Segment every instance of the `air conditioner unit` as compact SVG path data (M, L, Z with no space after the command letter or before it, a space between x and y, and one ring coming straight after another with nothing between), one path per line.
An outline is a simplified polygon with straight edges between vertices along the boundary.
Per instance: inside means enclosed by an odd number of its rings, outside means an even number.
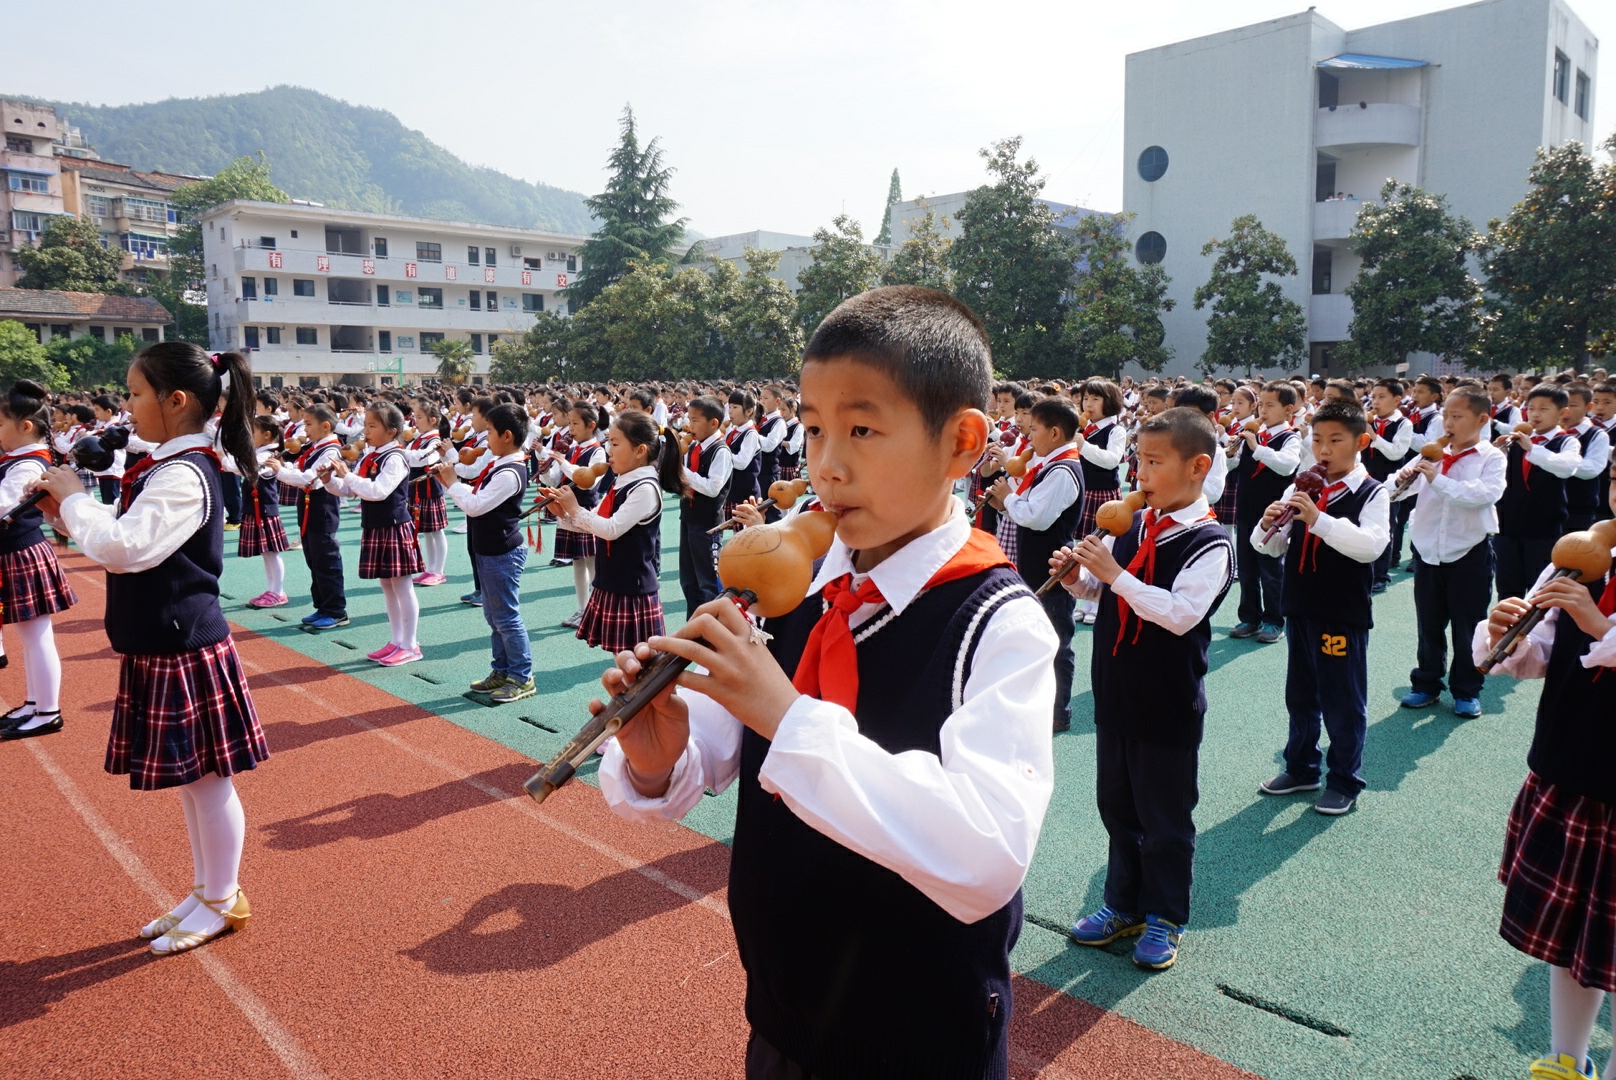
M555 252L547 252L547 258L554 260L558 259L560 256Z
M521 256L523 250L521 245L517 244L510 244L510 255L513 257Z

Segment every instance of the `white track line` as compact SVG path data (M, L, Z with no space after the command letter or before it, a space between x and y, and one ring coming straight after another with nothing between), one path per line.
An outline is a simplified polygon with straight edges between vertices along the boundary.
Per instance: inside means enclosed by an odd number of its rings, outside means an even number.
M327 1080L327 1075L257 997L235 974L223 959L202 948L190 953L255 1029L293 1077L303 1080ZM166 908L172 899L140 859L88 801L72 779L37 741L28 741L27 746L61 793L112 857L158 910Z

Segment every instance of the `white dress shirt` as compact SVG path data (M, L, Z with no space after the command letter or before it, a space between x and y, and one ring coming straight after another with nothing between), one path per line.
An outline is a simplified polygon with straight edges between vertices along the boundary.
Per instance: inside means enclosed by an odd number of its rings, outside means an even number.
M1053 704L1056 637L1039 602L1023 594L999 606L987 621L956 708L940 729L940 753L915 750L892 754L860 733L854 714L841 706L802 696L786 711L758 775L763 790L779 796L793 813L820 833L897 874L961 922L974 923L1004 907L1024 881L1054 785L1049 717ZM680 689L690 711L690 741L673 770L665 796L650 800L639 795L625 777L626 760L615 739L610 740L599 772L603 794L618 815L641 820L677 819L700 801L705 787L721 792L733 782L739 770L742 724L704 695ZM894 613L906 611L933 575L964 546L971 530L961 503L944 525L910 542L870 572ZM809 590L817 596L825 583L852 571L853 553L837 538ZM869 621L883 607L865 604L848 618L854 629Z
M147 481L127 512L117 515L115 506L97 503L85 493L76 493L61 502L57 518L84 554L112 573L136 573L157 567L193 537L206 520L208 491L200 471L186 462L170 466L152 465ZM213 447L212 435L202 432L165 441L151 455L158 463L187 450Z
M1609 469L1611 446L1609 434L1602 428L1595 424L1591 418L1586 417L1572 430L1579 436L1593 429L1595 433L1589 441L1586 451L1582 453L1582 460L1574 474L1574 478L1582 480L1598 479Z
M750 464L760 449L760 442L758 433L755 427L748 425L743 431L739 447L732 450L734 470L745 470Z
M772 453L784 439L786 432L786 425L778 412L773 412L765 415L758 428L758 437L761 450L766 453ZM780 421L770 435L764 435L761 430L771 419Z
M632 470L615 478L614 490L619 492L642 479L650 479L654 483L638 485L626 498L615 501L610 518L601 516L597 508L581 508L575 513L563 516L560 520L570 531L591 534L606 540L615 540L635 527L656 517L661 510L661 491L656 482L658 475L655 466L647 465Z
M315 444L313 451L307 459L308 469L300 470L292 466L283 465L276 474L279 481L293 487L320 491L326 487L318 478L317 474L322 466L340 458L340 443L333 434ZM306 447L304 453L311 449Z
M1410 453L1413 430L1412 422L1394 414L1394 417L1383 418L1376 416L1370 417L1371 450L1379 451L1389 460L1400 463ZM1395 431L1389 439L1374 434L1374 421L1381 419L1389 420L1394 418L1400 420Z
M1006 514L1014 524L1036 531L1048 530L1065 510L1082 497L1081 483L1075 474L1076 469L1057 469L1022 494L1010 493L1003 500ZM1071 450L1073 444L1069 443L1052 450L1048 456L1031 458L1027 464L1027 473L1031 474L1034 469L1047 466L1054 459ZM1011 476L1008 481L1013 487L1021 481Z
M1226 467L1220 466L1221 452L1215 452L1212 456L1213 460L1207 475L1203 481L1202 490L1204 500L1210 505L1216 505L1222 498L1226 489L1228 471Z
M1515 651L1492 668L1490 674L1507 674L1519 679L1533 679L1545 677L1556 631L1557 620L1564 615L1560 608L1551 608L1543 619L1520 642ZM1592 642L1580 661L1585 670L1600 667L1616 667L1616 626L1601 638ZM1472 644L1473 661L1479 664L1491 650L1487 620L1476 624ZM1551 564L1543 569L1527 596L1533 594L1548 581L1556 568ZM1594 600L1600 599L1597 585L1594 591Z
M1219 545L1208 549L1180 569L1170 590L1145 583L1124 568L1111 585L1113 592L1144 620L1152 622L1180 636L1197 626L1231 581L1233 570L1232 548L1224 549ZM1210 504L1204 499L1200 499L1166 516L1173 522L1158 534L1157 545L1165 544L1191 526L1207 518ZM1063 582L1063 586L1078 599L1090 600L1099 597L1102 583L1084 568L1076 582ZM1102 541L1110 551L1114 546L1115 536L1107 536Z
M1402 498L1417 498L1409 523L1410 542L1422 561L1430 565L1455 562L1498 530L1496 505L1506 488L1507 456L1484 440L1475 447L1476 453L1459 458L1449 447L1449 456L1457 458L1445 476L1440 471L1429 481L1422 475L1417 477Z
M1099 469L1110 470L1118 468L1126 453L1127 433L1117 422L1114 416L1096 422L1096 429L1092 436L1085 436L1085 441L1080 450L1080 456Z
M804 426L799 422L790 422L788 426L789 434L786 440L786 448L792 456L800 457L804 439Z
M1439 405L1434 404L1414 411L1409 417L1411 430L1410 449L1417 452L1428 442L1435 441L1445 433L1443 421ZM1422 434L1412 430L1413 425L1426 417L1430 418L1426 431Z
M509 470L493 472L484 485L475 490L465 481L457 481L446 489L446 494L468 517L477 517L502 504L522 489L519 477ZM494 459L495 467L511 462L520 463L524 460L525 455L519 451Z
M1492 438L1496 438L1510 433L1520 420L1520 410L1512 404L1507 402L1501 405L1495 405L1491 421L1491 430Z
M1389 490L1383 486L1369 498L1360 511L1358 523L1322 512L1308 531L1328 546L1355 561L1362 563L1373 563L1385 549L1390 539L1389 516ZM1288 526L1279 530L1272 540L1262 543L1266 528L1259 523L1251 535L1251 545L1265 555L1282 558L1288 547L1290 530ZM1356 493L1369 474L1360 464L1342 479L1348 491ZM1287 487L1279 501L1287 502L1296 490L1294 484Z
M1571 478L1583 464L1582 448L1573 435L1568 435L1559 451L1551 451L1547 444L1558 431L1550 431L1543 442L1533 442L1524 459L1536 468L1542 468L1551 475L1561 479ZM1536 438L1545 436L1528 436L1528 438ZM1509 444L1503 450L1507 453Z
M366 501L379 501L387 499L400 484L406 481L409 475L409 466L403 453L389 457L383 461L376 477L367 479L359 474L358 467L364 460L354 463L345 476L332 478L326 485L328 490L340 496L357 497ZM397 441L390 441L382 447L369 452L378 456L398 446Z
M34 456L13 466L0 481L0 513L6 513L20 504L28 496L27 487L45 473L49 463ZM16 458L32 452L48 449L44 442L35 442L4 453L4 458Z
M722 432L716 431L699 444L703 452L717 444L707 478L688 467L688 452L682 467L683 482L693 491L705 497L716 497L723 491L730 479L733 467L733 458L724 442Z
M655 399L651 412L651 416L654 422L661 426L666 426L669 414L668 405L659 397Z
M1259 444L1250 449L1255 462L1262 464L1270 471L1283 476L1294 475L1300 467L1303 455L1304 436L1299 432L1295 432L1293 437L1281 447L1265 446ZM1283 431L1292 430L1288 422L1277 425L1269 426L1265 430L1271 438ZM1243 447L1242 452L1249 448Z

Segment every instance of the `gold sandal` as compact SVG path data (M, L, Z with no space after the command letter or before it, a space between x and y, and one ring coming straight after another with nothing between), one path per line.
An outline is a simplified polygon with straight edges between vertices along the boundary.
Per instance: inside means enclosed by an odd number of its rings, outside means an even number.
M244 928L250 916L250 909L244 893L239 887L233 895L213 902L199 896L199 903L222 916L225 923L217 930L208 934L192 931L171 930L160 938L153 940L150 951L158 956L173 955L192 950L218 936ZM159 949L158 944L165 939L171 943L171 947Z
M181 922L183 917L175 915L171 912L143 926L137 933L138 937L145 940L152 940L166 934ZM191 892L199 901L202 897L202 883L193 884Z

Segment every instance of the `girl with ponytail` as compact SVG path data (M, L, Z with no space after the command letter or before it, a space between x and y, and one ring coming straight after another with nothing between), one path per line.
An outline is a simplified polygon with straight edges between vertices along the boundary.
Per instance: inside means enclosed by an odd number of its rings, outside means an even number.
M246 923L251 911L237 880L245 830L244 813L231 779L270 755L219 600L218 579L223 567L222 453L240 462L256 461L250 425L254 395L247 361L234 351L212 356L190 343L165 341L137 353L127 374L133 434L156 446L147 458L125 472L115 508L89 499L71 468L50 468L35 485L54 497L45 503L86 556L107 568L105 630L121 664L106 761L107 772L128 775L134 790L178 788L194 862L193 887L181 904L138 930L158 956L185 952ZM218 411L217 433L209 435L209 421Z

